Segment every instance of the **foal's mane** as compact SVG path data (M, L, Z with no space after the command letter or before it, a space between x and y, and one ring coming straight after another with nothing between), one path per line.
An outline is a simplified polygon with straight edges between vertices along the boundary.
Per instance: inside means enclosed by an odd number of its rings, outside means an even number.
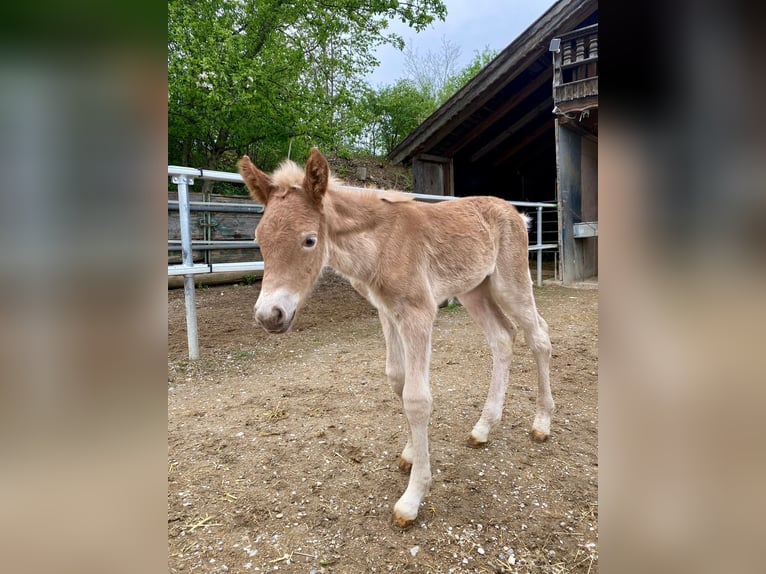
M286 189L302 186L304 180L305 174L304 168L300 166L291 160L283 160L280 164L274 171L271 176L272 182L277 186ZM333 188L344 184L335 178L331 172L328 183L328 187Z
M356 197L361 197L372 202L383 201L390 203L408 202L414 199L411 195L393 190L378 191L373 189L365 190L344 189L348 185L330 172L327 188L336 194L352 194ZM283 160L272 174L271 179L275 185L283 189L300 188L304 182L305 173L303 168L291 160Z

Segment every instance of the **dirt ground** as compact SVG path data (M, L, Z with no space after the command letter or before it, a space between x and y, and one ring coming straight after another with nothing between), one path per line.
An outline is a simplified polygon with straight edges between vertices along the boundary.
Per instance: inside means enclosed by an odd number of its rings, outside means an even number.
M400 532L389 521L393 505L406 488L407 476L398 470L397 459L404 442L402 408L384 379L385 347L376 311L343 280L326 271L290 333L274 337L255 327L251 315L260 284L200 287L196 292L201 360L187 361L183 290L168 291L168 547L170 572L287 572L322 573L405 572L432 573L505 572L596 572L598 565L597 405L598 291L570 289L551 284L535 290L540 311L550 325L553 350L551 379L556 407L550 440L541 444L532 442L528 434L533 419L536 381L534 362L521 334L517 339L503 421L492 432L487 447L477 450L466 447L466 439L484 404L492 361L483 336L462 307L441 308L434 327L431 381L434 403L430 432L433 483L413 528Z
M395 165L382 158L358 156L347 158L330 154L327 158L334 174L341 179L348 185L362 187L372 187L380 189L393 189L401 191L412 191L411 170L401 165ZM365 177L361 177L360 167L365 169Z

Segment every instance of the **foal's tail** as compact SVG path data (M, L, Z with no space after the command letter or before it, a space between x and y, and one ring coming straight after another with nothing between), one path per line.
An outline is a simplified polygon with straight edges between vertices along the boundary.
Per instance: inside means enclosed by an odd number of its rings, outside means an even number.
M525 226L528 231L531 229L532 218L525 213L521 212L519 212L519 214L524 222Z

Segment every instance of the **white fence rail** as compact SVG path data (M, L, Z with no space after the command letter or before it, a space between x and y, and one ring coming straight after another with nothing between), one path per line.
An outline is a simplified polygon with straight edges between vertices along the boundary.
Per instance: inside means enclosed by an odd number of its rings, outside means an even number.
M194 202L189 201L189 186L193 185L196 179L231 182L244 184L242 177L237 173L225 172L177 166L168 166L168 174L172 182L178 187L178 201L168 200L169 207L177 208L179 213L181 240L168 240L168 250L177 250L180 244L182 259L181 265L168 265L168 276L183 275L188 346L190 359L199 359L199 351L195 296L195 275L228 271L263 271L263 261L195 264L193 260L193 250L237 248L259 248L254 241L222 241L192 240L190 211L262 211L262 207L255 204L245 204ZM510 201L516 207L536 208L536 242L529 244L529 251L537 251L537 285L542 286L542 250L558 249L558 243L542 243L542 217L543 209L557 209L557 203ZM412 193L413 197L418 201L434 202L458 199L451 196L440 196ZM344 188L369 191L369 189L348 186Z

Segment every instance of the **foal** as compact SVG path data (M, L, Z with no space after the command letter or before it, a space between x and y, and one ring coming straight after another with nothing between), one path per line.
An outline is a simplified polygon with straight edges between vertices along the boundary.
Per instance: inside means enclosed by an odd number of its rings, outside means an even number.
M408 488L394 506L393 522L402 528L413 524L431 481L427 428L433 402L428 381L432 326L440 302L456 295L485 333L493 354L492 378L485 406L467 441L474 448L486 444L490 430L501 419L516 328L508 315L520 325L537 363L538 385L536 411L531 434L536 441L548 439L554 403L550 392L549 367L551 348L547 324L537 312L528 265L527 220L514 207L497 197L469 197L433 204L415 202L410 195L392 192L362 192L339 189L340 183L331 176L327 160L314 147L303 171L294 162L286 161L270 176L257 169L245 155L238 166L252 197L266 207L256 232L265 265L261 291L255 306L255 321L270 333L286 333L324 266L329 265L349 279L353 287L377 308L386 342L386 375L396 394L401 398L408 428L407 441L399 460L399 468L410 473Z

